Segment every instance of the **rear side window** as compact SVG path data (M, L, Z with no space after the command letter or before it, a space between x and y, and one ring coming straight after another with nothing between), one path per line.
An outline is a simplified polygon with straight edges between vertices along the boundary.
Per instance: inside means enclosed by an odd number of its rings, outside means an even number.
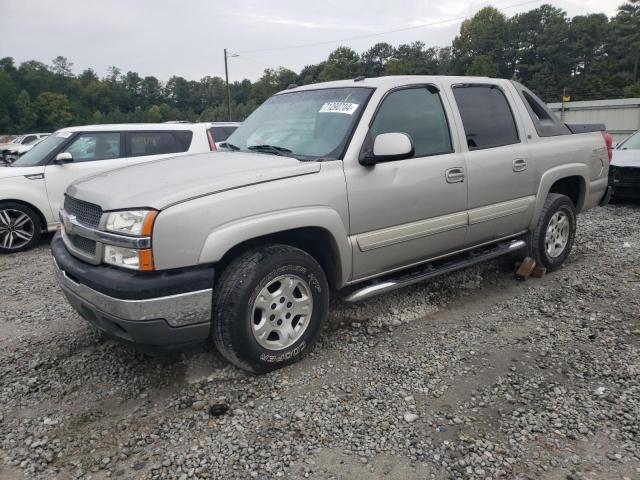
M454 87L453 91L463 123L468 146L470 150L482 149L514 144L520 142L515 121L511 109L503 92L498 87L490 85L463 85Z
M25 145L29 144L35 141L38 137L35 135L30 135L25 137L22 143Z
M535 94L517 82L513 81L513 84L524 102L526 108L532 120L538 136L545 137L571 134L570 129L559 119L553 113Z
M138 131L129 132L130 146L130 154L132 157L154 155L177 153L188 151L192 138L192 132L187 130L173 132L167 131L145 132L136 132Z
M383 101L370 128L373 137L385 133L405 133L411 137L415 148L415 157L419 157L452 152L452 145L447 120L439 94L436 90L432 91L425 87L398 90L389 93Z
M235 131L237 127L233 126L213 126L209 130L213 138L214 142L221 142L226 141L229 136Z

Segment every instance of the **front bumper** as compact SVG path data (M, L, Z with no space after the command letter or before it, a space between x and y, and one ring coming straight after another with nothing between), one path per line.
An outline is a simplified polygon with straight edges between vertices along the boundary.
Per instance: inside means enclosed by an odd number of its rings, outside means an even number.
M640 167L621 167L613 165L609 169L609 184L613 189L613 195L616 197L631 197L640 198Z
M96 327L115 339L131 344L142 350L149 351L173 349L204 341L208 338L211 322L212 290L214 270L212 266L202 266L186 269L144 274L126 271L103 265L90 265L71 256L65 247L59 232L52 242L56 278L69 302L80 315Z

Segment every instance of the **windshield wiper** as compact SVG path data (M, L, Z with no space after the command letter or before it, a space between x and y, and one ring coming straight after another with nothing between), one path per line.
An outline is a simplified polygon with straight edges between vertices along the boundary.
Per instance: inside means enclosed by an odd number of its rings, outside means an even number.
M240 149L239 147L233 144L226 142L224 142L220 144L220 147L225 148L227 148L232 151L239 151Z
M286 154L291 154L292 152L291 150L283 147L263 144L257 145L249 146L247 149L259 152L270 153L277 155L286 156Z

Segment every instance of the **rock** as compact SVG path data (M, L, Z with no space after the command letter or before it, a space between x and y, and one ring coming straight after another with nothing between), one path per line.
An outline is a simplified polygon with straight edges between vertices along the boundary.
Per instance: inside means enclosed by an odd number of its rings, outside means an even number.
M419 417L417 414L409 412L405 412L403 416L404 420L408 423L412 423L416 421Z

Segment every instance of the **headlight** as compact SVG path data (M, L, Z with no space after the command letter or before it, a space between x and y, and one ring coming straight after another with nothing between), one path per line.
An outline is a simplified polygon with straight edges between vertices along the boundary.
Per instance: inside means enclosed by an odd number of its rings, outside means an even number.
M154 269L152 251L148 249L139 250L113 246L105 244L104 249L103 259L105 263L119 267L142 271L149 271Z
M136 236L150 236L153 228L153 223L157 214L156 210L134 210L132 211L120 211L108 213L105 229L112 232Z

